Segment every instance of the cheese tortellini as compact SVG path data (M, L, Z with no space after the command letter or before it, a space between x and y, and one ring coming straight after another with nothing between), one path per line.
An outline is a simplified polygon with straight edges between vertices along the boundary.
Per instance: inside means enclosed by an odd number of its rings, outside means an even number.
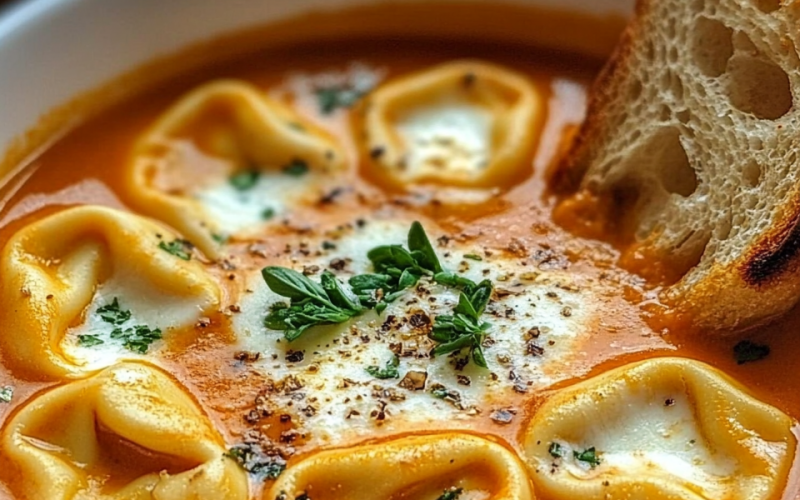
M45 500L204 500L246 500L248 496L248 480L245 473L233 460L226 458L222 439L182 388L159 370L136 363L124 363L107 369L92 377L57 388L36 397L16 414L4 428L2 436L2 452L17 468L22 480L17 482L24 497Z
M526 432L524 445L527 462L537 489L553 500L619 498L649 500L714 500L718 499L751 500L775 498L781 491L796 450L796 441L791 431L793 423L789 417L747 395L737 384L715 369L696 361L663 357L623 367L576 385L554 396L538 409Z
M505 187L530 172L532 155L538 135L543 111L542 99L534 84L525 77L502 67L478 61L459 61L445 64L395 80L380 87L369 96L365 109L363 128L368 155L375 161L378 174L399 185L433 182L450 186L478 188Z
M170 230L138 216L103 207L85 206L66 210L39 220L22 229L9 240L2 253L0 297L3 313L0 317L0 342L6 364L28 378L78 377L113 364L120 357L147 350L146 339L139 338L144 332L169 334L173 330L192 326L203 314L218 310L220 290L201 264L191 257L191 249ZM108 351L115 347L120 354ZM115 330L119 338L112 340Z
M219 239L264 221L261 214L279 212L281 201L287 202L308 192L308 178L301 182L291 175L281 175L282 171L321 173L344 169L345 154L328 133L303 118L284 104L269 98L255 87L245 82L223 80L206 84L192 91L169 109L142 138L134 149L128 168L128 178L131 200L139 211L164 221L180 231L209 257L219 258ZM257 188L251 197L241 191ZM257 185L259 176L263 185Z
M305 493L310 498L317 500L343 499L382 500L393 498L420 499L438 498L446 492L461 490L464 494L479 493L481 498L496 500L529 500L533 497L525 470L515 454L498 443L466 434L444 433L409 437L342 450L333 450L320 452L290 467L279 479L265 498L294 499Z

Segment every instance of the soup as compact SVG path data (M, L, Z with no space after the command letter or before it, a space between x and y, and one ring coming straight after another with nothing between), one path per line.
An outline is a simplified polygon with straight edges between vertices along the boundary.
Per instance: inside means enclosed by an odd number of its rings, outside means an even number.
M280 40L268 38L244 54L207 62L114 103L57 137L1 188L0 239L3 243L2 437L4 494L10 498L528 498L619 497L639 490L648 498L780 498L792 483L800 400L791 378L798 368L794 313L776 325L733 338L714 338L670 320L669 308L657 302L659 287L618 265L623 246L581 237L553 221L556 198L547 190L549 170L583 117L589 85L604 61L577 54L471 37L468 29L448 37L394 36L388 20L386 36ZM303 18L288 27L312 34L316 20ZM494 15L511 14L502 7L484 7Z

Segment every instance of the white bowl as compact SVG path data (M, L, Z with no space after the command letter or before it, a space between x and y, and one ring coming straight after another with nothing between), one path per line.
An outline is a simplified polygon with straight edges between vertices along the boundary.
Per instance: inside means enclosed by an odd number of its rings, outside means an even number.
M69 100L157 57L169 54L203 40L285 19L311 11L323 11L380 3L386 0L61 0L34 0L14 6L0 20L0 108L2 112L0 123L0 153L6 150L14 139L33 127L44 113ZM568 10L593 15L625 15L631 8L633 0L513 0L513 3ZM416 0L393 0L407 2Z

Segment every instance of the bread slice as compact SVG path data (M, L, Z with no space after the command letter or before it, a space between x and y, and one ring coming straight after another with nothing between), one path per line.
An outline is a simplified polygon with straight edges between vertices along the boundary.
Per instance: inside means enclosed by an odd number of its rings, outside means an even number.
M587 117L553 179L557 188L591 193L625 211L639 253L663 262L681 277L665 291L665 297L703 329L734 330L763 323L791 308L800 299L800 51L800 0L639 0L634 17L616 50L593 88Z

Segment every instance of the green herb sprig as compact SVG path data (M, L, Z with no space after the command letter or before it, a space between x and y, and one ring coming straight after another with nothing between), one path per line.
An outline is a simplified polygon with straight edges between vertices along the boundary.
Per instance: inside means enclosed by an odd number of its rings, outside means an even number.
M264 268L261 273L268 287L277 294L290 299L290 303L273 304L264 324L271 329L283 331L286 339L292 341L298 338L309 328L319 325L342 323L372 308L379 314L423 277L427 277L442 285L460 289L459 301L451 315L437 315L429 337L438 344L433 351L434 356L443 355L467 349L472 360L480 367L488 367L481 347L491 325L480 320L493 292L493 284L488 279L478 283L454 273L444 270L428 237L420 223L415 221L411 225L407 239L407 248L400 245L383 245L372 249L366 254L376 272L352 276L348 282L353 294L347 291L331 272L324 271L319 284L293 270L275 266ZM383 374L390 378L395 376L388 365L383 370L376 366L366 369L373 375Z
M357 298L347 291L333 274L326 270L321 277L321 282L317 283L300 273L291 269L275 266L262 269L262 275L269 288L277 294L290 299L290 304L278 303L273 305L270 312L265 319L265 326L270 329L284 331L285 338L289 341L297 340L309 327L321 325L341 323L361 314L366 310L359 302Z
M436 317L433 327L429 337L439 344L433 350L434 356L444 355L467 348L473 361L480 367L486 368L487 364L482 348L482 344L485 339L487 330L492 326L487 322L482 322L480 318L484 311L492 292L492 284L487 279L482 282L460 293L458 303L452 315L440 315Z
M414 287L422 276L433 276L444 271L421 223L414 221L408 233L407 243L408 249L400 245L385 245L374 248L368 252L367 256L377 273L353 276L348 282L363 305L370 308L375 308L379 315L392 302L402 295L406 289Z

